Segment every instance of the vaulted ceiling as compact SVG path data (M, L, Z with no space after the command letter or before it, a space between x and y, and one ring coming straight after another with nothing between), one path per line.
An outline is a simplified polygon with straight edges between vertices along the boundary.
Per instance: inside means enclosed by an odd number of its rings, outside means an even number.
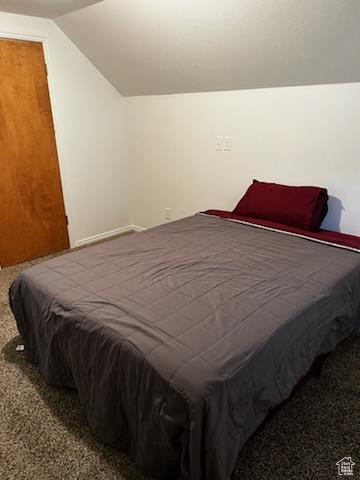
M19 14L52 18L90 5L103 0L0 0L0 11L4 11Z
M58 19L57 23L123 95L156 94L221 90L234 90L248 88L347 82L360 80L360 0L137 0L106 0L101 3Z
M104 0L91 6L56 18L56 23L87 56L112 84L124 95L135 95L246 89L251 88L336 83L360 81L360 0L127 0ZM0 0L0 6L5 3L16 3L21 0Z

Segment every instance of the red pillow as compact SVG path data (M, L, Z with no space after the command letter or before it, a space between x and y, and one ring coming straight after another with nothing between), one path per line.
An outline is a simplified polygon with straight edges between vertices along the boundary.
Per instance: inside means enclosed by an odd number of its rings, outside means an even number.
M279 223L311 231L318 230L328 210L327 204L328 198L327 190L323 188L308 186L300 186L296 187L272 183L260 182L255 180L232 212L237 215L269 220Z

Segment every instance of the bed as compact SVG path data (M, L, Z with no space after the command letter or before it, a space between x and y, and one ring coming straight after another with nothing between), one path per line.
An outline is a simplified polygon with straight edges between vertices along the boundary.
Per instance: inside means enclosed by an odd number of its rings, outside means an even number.
M37 364L46 380L51 385L76 389L91 428L101 440L130 454L138 468L152 477L200 480L225 480L230 478L239 451L271 410L287 398L298 381L306 374L316 357L331 351L360 324L360 256L356 245L336 245L332 242L275 228L255 220L246 221L231 213L209 211L132 235L59 256L24 271L14 282L10 290L10 303L30 361Z

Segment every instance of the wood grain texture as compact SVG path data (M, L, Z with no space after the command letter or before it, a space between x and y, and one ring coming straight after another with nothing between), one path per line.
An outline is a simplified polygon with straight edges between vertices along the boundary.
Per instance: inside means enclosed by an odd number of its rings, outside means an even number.
M50 102L45 61L42 44L37 42L0 39L0 265L3 267L65 249L69 247L67 227Z

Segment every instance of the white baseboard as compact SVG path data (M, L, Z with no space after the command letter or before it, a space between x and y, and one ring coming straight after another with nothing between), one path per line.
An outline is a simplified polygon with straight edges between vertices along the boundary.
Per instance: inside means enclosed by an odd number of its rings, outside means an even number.
M139 232L145 230L144 228L134 225L126 225L128 226L121 227L113 230L98 234L82 239L75 242L74 247L78 247L82 246L105 239L110 238L117 235L126 233L131 232Z
M131 225L132 230L136 232L140 232L146 230L146 228L144 227L139 226L135 225Z

